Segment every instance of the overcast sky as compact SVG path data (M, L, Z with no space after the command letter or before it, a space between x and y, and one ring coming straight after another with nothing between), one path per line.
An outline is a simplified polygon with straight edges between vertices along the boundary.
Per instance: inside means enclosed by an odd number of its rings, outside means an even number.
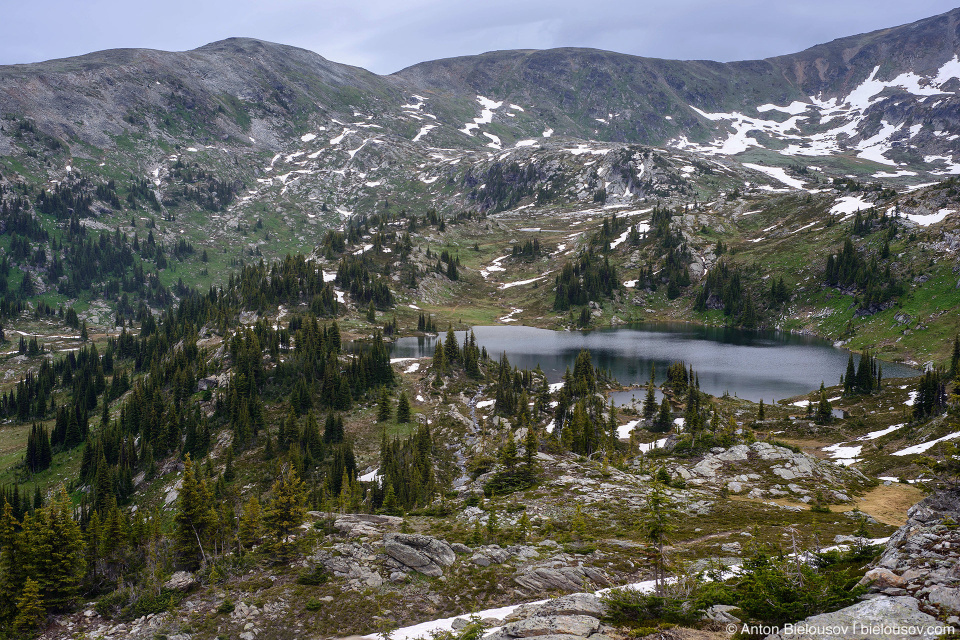
M187 50L231 36L247 36L306 48L334 61L360 66L378 73L390 73L420 61L506 49L540 49L565 46L591 47L651 57L726 61L761 58L793 52L840 37L903 24L948 11L959 0L799 0L565 0L350 0L169 0L149 3L132 0L4 0L0 28L0 64L32 62L121 47L143 47L168 50Z

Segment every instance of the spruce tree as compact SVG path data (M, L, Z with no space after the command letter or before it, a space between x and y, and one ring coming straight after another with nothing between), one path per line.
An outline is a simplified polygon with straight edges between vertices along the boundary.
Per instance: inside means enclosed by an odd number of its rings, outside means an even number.
M456 362L459 358L459 347L452 326L448 326L448 330L446 336L443 347L445 359L448 366Z
M411 410L410 403L405 391L402 391L399 397L396 414L398 423L403 424L409 423L411 418Z
M195 467L188 454L184 461L184 469L178 498L177 509L174 519L174 546L180 560L181 565L193 571L200 566L201 560L206 560L207 556L204 546L214 525L214 517L212 509L212 499L206 484L202 478L198 477Z
M17 599L17 612L13 627L19 630L26 631L37 628L44 618L45 612L44 602L42 597L39 583L28 576L25 582L22 592Z
M513 469L517 463L518 457L518 450L512 431L510 431L507 436L507 441L498 453L499 461L508 469Z
M642 537L655 548L654 560L655 578L655 591L657 595L663 595L664 582L666 567L666 557L664 553L664 548L668 541L670 535L675 528L674 518L677 513L673 502L667 494L664 484L658 480L654 483L642 515L641 532Z
M657 404L656 404L654 384L652 380L648 384L643 406L643 418L648 421L654 417L657 411Z
M83 535L78 522L74 520L69 496L62 484L57 495L48 507L35 513L29 524L25 521L24 530L30 545L30 574L37 578L41 588L45 605L56 611L65 610L75 601L83 575L85 562L82 555L84 546Z
M269 538L268 547L275 557L280 560L286 559L292 551L293 543L292 534L302 523L306 511L305 506L306 496L303 485L294 469L286 469L275 481L272 489L273 497L267 509L263 519L267 537Z
M398 515L399 511L397 508L397 504L396 495L392 484L388 482L385 489L383 501L381 507L382 512L388 515Z
M324 427L323 443L329 445L342 443L345 437L344 426L342 416L331 413L327 416Z
M856 383L856 371L853 358L853 354L852 351L849 355L845 374L843 377L844 395L853 395Z
M383 388L381 392L378 409L377 422L384 422L389 421L392 417L392 407L391 407L389 394L386 388Z
M260 542L262 530L261 510L259 502L255 496L251 496L249 500L244 504L242 513L239 524L239 529L238 533L241 546L246 549L250 549Z
M12 620L16 613L16 597L20 590L23 568L22 553L19 549L17 531L20 524L14 516L13 508L4 495L2 511L0 509L0 622Z
M524 457L523 470L526 483L532 483L536 476L538 440L532 425L527 427L527 433L524 442Z
M672 422L672 413L669 401L667 397L664 397L659 409L659 411L650 429L653 433L666 433L671 430Z
M815 423L822 425L828 424L833 421L832 406L827 397L826 394L823 382L822 381L820 389L820 399L816 410L815 419Z
M954 341L949 374L951 378L956 378L960 377L960 334L957 334Z

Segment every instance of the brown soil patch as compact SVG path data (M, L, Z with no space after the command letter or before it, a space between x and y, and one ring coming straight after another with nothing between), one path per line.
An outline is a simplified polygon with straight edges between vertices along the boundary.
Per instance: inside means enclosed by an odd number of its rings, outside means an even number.
M869 491L857 500L857 506L863 512L871 516L880 522L899 527L906 523L908 509L926 496L923 491L911 485L895 483L889 486L881 485ZM854 508L846 505L834 509L838 511L848 511Z
M923 491L911 485L897 483L889 486L882 485L870 490L864 496L856 498L856 505L828 505L833 512L846 512L858 508L864 513L870 515L879 522L898 527L906 523L908 509L926 496ZM754 499L743 496L730 495L729 499L733 500L758 503L775 503L786 506L798 507L809 509L811 505L782 498L774 498Z

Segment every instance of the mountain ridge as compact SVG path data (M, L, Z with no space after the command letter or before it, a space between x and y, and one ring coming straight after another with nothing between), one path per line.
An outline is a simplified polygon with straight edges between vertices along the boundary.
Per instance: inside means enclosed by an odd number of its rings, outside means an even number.
M311 102L320 110L344 110L334 94L349 87L358 104L420 91L446 103L437 107L442 113L461 113L479 94L538 106L538 118L559 133L587 139L663 144L680 136L702 143L717 133L717 127L690 107L713 113L750 109L762 104L809 102L810 96L838 98L869 76L874 66L879 66L881 80L908 71L921 74L932 72L960 52L957 37L960 8L924 20L818 44L796 53L764 59L727 62L658 59L590 48L567 48L506 50L421 62L385 76L329 60L307 49L249 38L229 38L179 53L149 49L110 49L74 57L0 67L0 111L33 117L42 129L66 142L75 138L100 146L111 144L109 138L132 128L119 123L128 114L115 112L105 119L95 114L109 104L145 109L170 108L172 100L163 100L155 87L146 87L136 75L183 82L205 107L216 109L220 92L267 109ZM224 124L210 123L213 137L242 133ZM216 114L200 113L202 119L215 120ZM663 115L672 115L674 121L664 121ZM531 133L521 127L517 135Z

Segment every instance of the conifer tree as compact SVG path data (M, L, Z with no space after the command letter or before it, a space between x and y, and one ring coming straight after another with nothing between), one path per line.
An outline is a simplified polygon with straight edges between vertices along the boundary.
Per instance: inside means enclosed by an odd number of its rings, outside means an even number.
M518 455L518 450L512 431L509 431L506 442L499 452L498 455L500 463L504 465L507 469L513 469L517 463Z
M17 599L17 612L13 627L22 631L34 629L39 626L45 615L45 607L38 582L29 577L25 581L22 592Z
M294 469L287 469L281 473L274 483L272 488L273 498L270 503L263 518L266 534L269 539L269 549L277 559L283 560L288 557L292 550L293 542L290 535L302 524L306 510L305 505L306 497L303 485Z
M388 515L397 515L399 512L397 508L396 494L392 485L388 481L384 492L384 496L381 508L382 512Z
M763 399L761 399L759 404L757 418L758 421L765 421L765 408Z
M539 445L537 436L535 431L531 425L527 430L524 440L524 464L528 469L532 470L536 462L538 447Z
M957 334L954 341L949 374L951 378L956 378L960 377L960 334Z
M329 413L325 422L323 440L324 444L338 444L343 442L345 437L344 426L342 416Z
M54 610L63 610L73 603L78 592L84 569L83 548L83 537L79 523L74 520L69 496L61 485L58 495L49 506L24 521L24 534L28 543L29 573L39 581L45 605Z
M389 421L392 417L392 408L390 404L390 398L387 389L384 387L381 392L378 409L378 414L377 418L378 422L384 422Z
M669 536L675 527L674 518L676 511L672 501L667 494L664 484L658 480L654 483L647 500L646 508L643 513L641 527L641 536L656 549L654 557L655 579L655 588L658 595L663 595L666 561L664 548L668 541Z
M844 395L853 395L856 383L856 371L853 358L853 353L850 352L846 369L846 371L843 377Z
M402 391L398 401L396 417L398 423L403 424L409 423L411 418L411 410L410 403L405 391Z
M436 344L435 350L432 363L434 370L437 375L437 379L438 383L441 382L441 374L448 372L448 362L443 344L439 339Z
M657 414L657 406L655 398L655 390L653 381L652 380L648 384L643 406L643 415L645 420L649 421Z
M212 508L212 500L206 484L202 478L198 477L195 467L188 454L184 461L184 470L178 500L177 511L174 517L175 528L174 545L182 565L189 569L199 568L201 560L206 560L207 556L204 546L215 523Z
M671 430L672 420L672 416L671 407L668 398L664 397L659 409L659 411L650 429L653 433L666 433Z
M525 509L517 523L517 535L521 543L526 541L529 535L531 526L529 517Z
M459 348L452 326L448 326L448 330L446 336L443 347L445 359L448 366L454 364L459 358Z
M17 530L20 524L14 516L14 509L3 495L3 506L0 512L0 622L12 620L16 612L16 597L20 590L23 566L21 553L18 548Z
M239 525L239 530L238 534L240 543L243 548L249 549L258 544L261 538L262 529L261 510L259 502L255 496L251 496L250 498L244 505Z
M816 410L815 419L815 423L822 425L831 423L833 421L832 406L827 397L826 394L823 382L822 381L820 389L820 399Z

